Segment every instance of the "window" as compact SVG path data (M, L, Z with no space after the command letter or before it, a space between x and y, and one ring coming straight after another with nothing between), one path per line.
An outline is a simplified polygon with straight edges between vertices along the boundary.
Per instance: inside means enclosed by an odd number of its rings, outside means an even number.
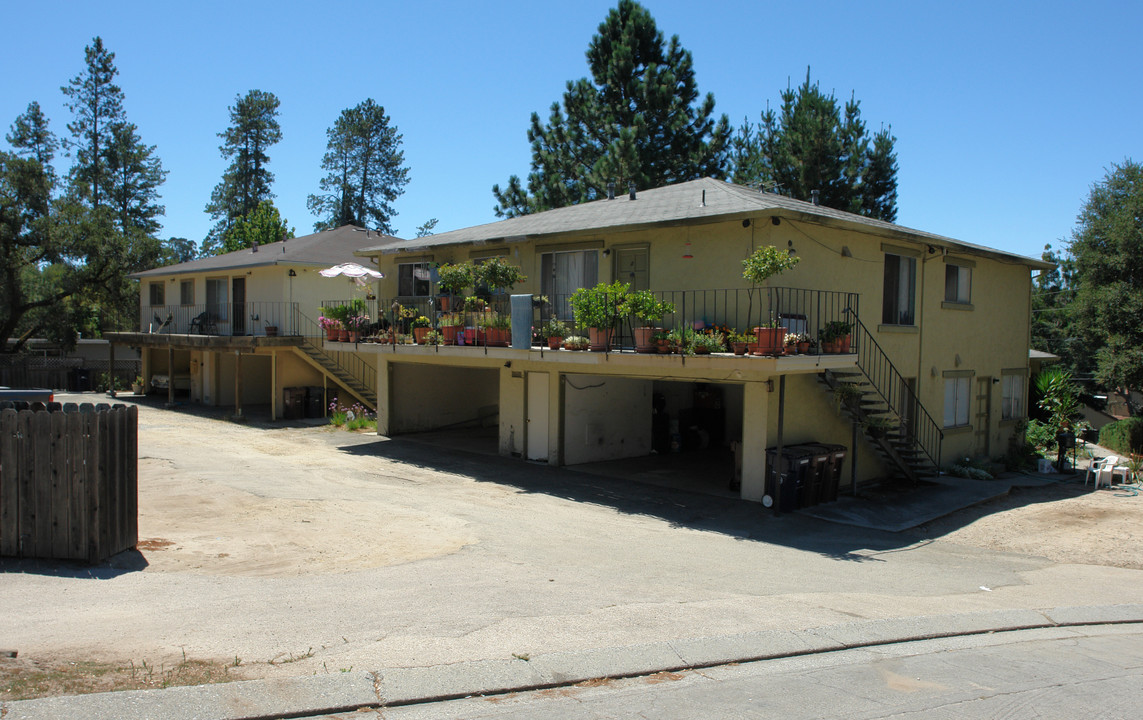
M153 282L149 284L149 289L150 305L155 306L165 305L165 288L163 282Z
M885 254L883 313L882 324L915 326L915 304L916 258L887 253Z
M568 299L576 289L594 287L599 281L598 250L586 250L548 252L541 255L541 294L549 298L556 317L565 320L573 319Z
M226 278L216 278L212 279L208 278L206 281L206 293L207 310L213 319L219 321L225 321L227 318L228 296L228 282Z
M1002 373L1002 419L1018 419L1025 417L1025 399L1026 377L1022 371Z
M180 284L180 304L184 306L193 305L194 303L194 280L183 280Z
M945 279L945 301L950 303L967 304L971 303L971 283L972 267L964 266L950 263L946 266Z
M398 265L398 295L402 297L426 297L430 296L431 276L431 268L428 262L417 262L415 263L403 263Z
M949 377L945 379L944 418L944 428L968 426L969 422L969 392L971 377L967 375L958 377Z

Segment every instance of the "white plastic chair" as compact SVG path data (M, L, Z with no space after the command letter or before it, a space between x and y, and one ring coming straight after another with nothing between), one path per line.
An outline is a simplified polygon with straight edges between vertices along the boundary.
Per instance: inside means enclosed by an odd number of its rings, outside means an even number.
M1122 475L1124 484L1128 479L1130 471L1128 467L1119 465L1120 460L1119 456L1109 456L1100 460L1093 460L1085 475L1085 485L1094 475L1094 489L1097 491L1102 481L1110 487L1114 484L1114 476L1118 474Z

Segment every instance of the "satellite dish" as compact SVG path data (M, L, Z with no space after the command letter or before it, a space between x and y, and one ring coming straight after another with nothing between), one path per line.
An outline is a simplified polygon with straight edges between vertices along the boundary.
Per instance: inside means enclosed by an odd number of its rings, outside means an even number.
M767 494L762 497L762 503L764 507L769 508L773 506L773 497Z

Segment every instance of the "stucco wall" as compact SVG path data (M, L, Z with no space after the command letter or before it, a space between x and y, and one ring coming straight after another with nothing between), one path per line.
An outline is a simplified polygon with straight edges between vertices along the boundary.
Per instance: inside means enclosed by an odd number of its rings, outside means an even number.
M391 366L390 395L392 406L390 429L391 434L424 431L483 421L495 423L500 397L500 378L498 369L468 368L393 362Z
M567 465L647 455L651 449L651 412L652 380L604 376L576 375L565 378L564 455L564 460Z

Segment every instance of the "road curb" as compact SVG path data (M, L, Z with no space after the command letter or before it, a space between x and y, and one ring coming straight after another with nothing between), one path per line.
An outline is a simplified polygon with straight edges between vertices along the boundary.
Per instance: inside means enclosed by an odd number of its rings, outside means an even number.
M395 668L375 671L138 691L126 691L10 702L0 706L4 720L53 720L62 717L82 717L88 720L259 720L286 717L305 717L372 707L406 705L566 686L603 678L621 678L923 640L1030 629L1143 622L1143 604L1106 606L1062 607L1044 610L1009 610L864 621L809 629L762 631L726 636L677 640L618 647L415 668Z

